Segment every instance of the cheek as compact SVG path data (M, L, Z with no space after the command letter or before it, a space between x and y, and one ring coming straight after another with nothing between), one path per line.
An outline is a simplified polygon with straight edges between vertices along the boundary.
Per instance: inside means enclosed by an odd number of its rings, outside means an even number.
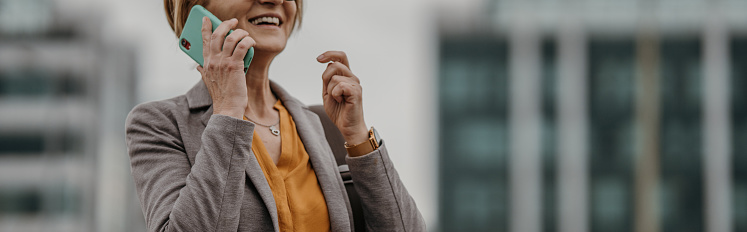
M297 12L296 4L294 3L292 4L287 4L285 7L285 13L289 20L288 22L293 22L296 20Z
M286 15L293 15L287 18L289 19L284 23L283 27L288 34L290 34L293 30L296 25L297 27L296 23L295 10L291 10L293 11L286 11Z

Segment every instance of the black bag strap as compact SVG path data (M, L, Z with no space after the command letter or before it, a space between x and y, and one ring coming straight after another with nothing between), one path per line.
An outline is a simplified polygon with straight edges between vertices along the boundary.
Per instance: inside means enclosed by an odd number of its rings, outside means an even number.
M365 231L365 223L363 215L363 211L360 199L354 187L354 184L345 159L347 152L344 146L345 140L341 133L328 116L323 106L321 105L313 105L308 108L313 112L316 113L319 117L325 133L325 136L334 154L340 173L345 186L353 213L355 231L360 232Z

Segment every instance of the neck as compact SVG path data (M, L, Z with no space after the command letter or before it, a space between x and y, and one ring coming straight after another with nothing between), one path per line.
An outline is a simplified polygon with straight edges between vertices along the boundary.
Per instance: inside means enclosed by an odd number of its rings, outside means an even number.
M273 108L274 105L277 99L273 94L270 88L269 71L270 64L274 56L259 56L256 54L245 76L246 82L248 102L247 107L245 110L245 115L253 120L263 122L276 121L277 113Z

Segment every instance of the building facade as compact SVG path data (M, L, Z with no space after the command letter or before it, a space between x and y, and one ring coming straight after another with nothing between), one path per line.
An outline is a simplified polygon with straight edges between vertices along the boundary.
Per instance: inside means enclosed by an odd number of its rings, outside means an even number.
M0 5L0 96L0 231L135 231L144 229L142 216L132 189L124 144L124 118L134 102L136 68L134 51L126 43L105 41L99 15L64 11L58 6L66 2L47 0L1 0Z
M482 6L461 15L449 14L452 9L441 11L439 71L440 153L439 178L440 230L445 231L720 231L747 231L745 176L745 111L745 41L747 4L740 1L661 0L657 1L542 1L494 0L474 3Z

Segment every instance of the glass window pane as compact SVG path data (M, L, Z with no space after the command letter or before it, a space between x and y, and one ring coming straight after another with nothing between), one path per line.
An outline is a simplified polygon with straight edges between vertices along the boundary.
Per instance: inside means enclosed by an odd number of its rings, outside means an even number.
M4 189L0 189L0 215L21 215L36 214L40 212L42 208L42 193L36 189L2 188Z
M72 131L64 131L60 133L26 131L22 132L8 131L0 131L0 156L7 155L40 155L46 152L51 154L74 153L82 153L84 142L80 133Z
M506 172L506 159L508 152L508 128L506 122L507 97L506 46L502 39L490 38L446 38L441 44L439 88L440 96L440 199L441 203L440 226L443 231L507 231L508 209Z
M505 187L505 183L497 183L487 184L483 179L467 177L459 180L454 183L452 196L450 208L454 211L452 220L453 224L449 225L445 231L487 231L491 228L498 228L505 227L507 218L505 217L496 217L497 215L507 215L508 206L505 201L507 193Z
M632 159L634 152L633 148L634 80L635 67L634 62L634 48L632 39L622 39L618 40L591 40L588 51L589 75L590 149L589 153L590 177L590 207L591 231L608 232L624 232L631 231L633 222L632 217Z
M46 71L42 69L26 68L16 68L18 69L0 70L0 97L15 96L25 97L34 96L44 96L48 95L59 96L80 96L85 94L85 86L84 81L81 77L65 73L56 72L54 73Z
M15 155L18 154L41 153L45 150L44 149L45 141L43 135L39 133L35 134L11 133L2 133L0 136L0 155L11 154Z
M661 199L660 204L662 225L662 231L668 232L693 231L703 231L703 197L702 147L701 124L702 106L702 67L701 43L700 39L679 37L661 40L660 87L661 104L660 143Z
M57 183L47 183L46 185L33 187L12 185L3 187L0 191L0 216L6 215L11 216L42 214L62 214L72 216L79 216L81 208L80 193L75 187L68 185L61 185Z
M747 110L747 38L742 37L733 39L731 43L732 75L731 82L731 101L732 105L731 109L732 129L732 150L733 194L733 203L732 208L734 212L734 226L735 231L747 231L747 141Z
M24 69L13 69L0 72L0 96L24 96L43 95L51 92L53 84L47 74L38 70Z
M453 138L470 138L468 139L458 139L461 141L452 145L453 149L451 151L452 154L460 154L460 158L455 160L461 165L484 168L490 168L490 165L505 165L506 159L504 152L496 152L503 149L507 146L506 142L508 141L506 124L494 119L486 118L476 118L471 120L460 122L455 122L452 131Z
M542 45L542 71L541 75L542 113L542 137L541 143L543 178L542 193L543 231L548 232L552 232L556 231L556 205L557 193L556 182L557 178L556 163L557 148L556 143L556 100L557 96L556 91L557 88L556 83L557 74L556 63L556 47L554 41L547 40Z

